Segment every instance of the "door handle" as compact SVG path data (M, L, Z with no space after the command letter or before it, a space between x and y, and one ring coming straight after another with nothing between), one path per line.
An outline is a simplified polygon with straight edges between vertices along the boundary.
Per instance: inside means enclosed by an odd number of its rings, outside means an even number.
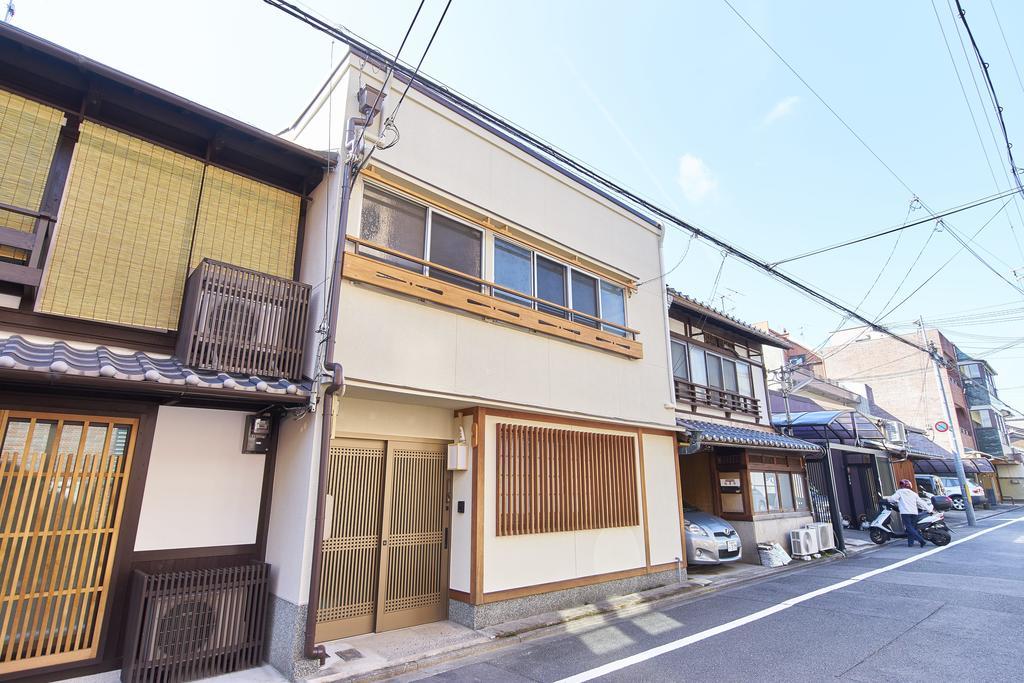
M387 539L382 539L381 543L382 547L387 545L388 542Z
M444 531L443 542L443 549L447 550L448 549L449 537L449 529L445 527Z

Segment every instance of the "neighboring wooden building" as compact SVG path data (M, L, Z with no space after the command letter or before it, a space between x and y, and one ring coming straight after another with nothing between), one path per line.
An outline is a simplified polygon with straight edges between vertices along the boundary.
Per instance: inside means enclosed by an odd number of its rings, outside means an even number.
M690 454L680 455L683 494L688 504L728 519L742 539L743 561L758 562L757 543L778 542L787 549L789 531L813 521L804 457L821 453L814 444L778 434L771 426L764 359L764 347L789 348L786 342L680 293L669 290L669 313L677 421L691 435L683 443L685 450L697 450Z
M190 672L209 672L197 658L216 653L219 666L259 663L263 651L267 580L264 561L279 423L287 411L303 411L310 401L310 354L306 353L311 286L300 278L305 206L324 173L325 156L286 142L4 24L0 26L0 512L0 679L48 681L119 668L126 643L137 643L124 660L125 666L191 658ZM210 577L229 575L226 569L136 595L129 591L134 570L155 571L241 566L217 589ZM138 640L143 618L151 620L150 640ZM137 608L144 594L152 601L145 615Z
M296 604L310 608L309 646L355 634L444 619L480 626L674 581L684 554L679 490L661 262L662 228L528 147L518 144L429 84L417 80L400 110L401 142L366 158L405 85L394 79L377 113L372 108L385 73L379 56L350 52L288 134L303 145L318 147L343 138L364 166L352 182L345 167L314 195L349 186L352 194L320 205L346 207L340 218L344 247L333 359L345 368L345 393L329 399L334 413L321 465L323 486L305 478L316 498L312 562L294 574ZM295 476L305 476L305 463L296 463Z

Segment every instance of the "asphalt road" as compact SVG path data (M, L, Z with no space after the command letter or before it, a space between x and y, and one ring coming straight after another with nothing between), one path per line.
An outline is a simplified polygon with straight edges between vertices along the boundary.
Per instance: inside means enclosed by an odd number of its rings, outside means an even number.
M933 553L934 547L908 549L900 540L872 553L789 572L757 583L737 586L695 600L661 605L644 612L600 623L580 625L577 630L432 670L424 670L404 680L513 682L574 680L629 681L724 681L844 679L854 681L1024 681L1024 511L1018 510L981 520L975 529L954 529L954 544ZM959 543L955 542L987 528L992 531ZM902 560L924 554L922 559L896 567ZM834 586L852 578L852 584Z

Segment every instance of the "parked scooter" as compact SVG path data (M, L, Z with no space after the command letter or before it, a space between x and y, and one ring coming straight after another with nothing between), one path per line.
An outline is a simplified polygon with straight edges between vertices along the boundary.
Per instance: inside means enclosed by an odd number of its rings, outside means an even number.
M877 544L883 544L894 538L906 538L907 534L903 532L898 532L893 529L894 514L898 514L898 506L882 498L879 502L879 513L871 522L869 526L870 539ZM933 510L918 515L916 524L919 531L926 540L937 546L944 546L951 542L951 532L944 520L944 513Z

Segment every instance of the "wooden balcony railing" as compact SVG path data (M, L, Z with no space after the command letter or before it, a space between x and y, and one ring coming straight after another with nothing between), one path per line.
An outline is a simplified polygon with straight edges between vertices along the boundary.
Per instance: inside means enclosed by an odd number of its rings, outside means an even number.
M311 288L306 284L215 261L205 258L187 279L176 354L187 366L204 370L297 380L301 378L304 365L304 343Z
M746 396L733 392L697 384L684 380L675 378L675 390L677 401L693 405L703 405L720 409L727 412L745 414L760 418L760 407L758 399Z
M45 213L0 202L0 255L8 260L0 261L0 282L14 283L29 288L37 288L41 281L43 264L43 249L56 218ZM35 219L34 229L30 232L4 226L4 219L9 213Z
M358 238L346 237L352 249L346 254L343 277L460 310L637 359L643 358L643 346L637 339L638 330L588 315L446 267ZM420 267L416 271L381 259L380 254ZM446 281L435 277L439 272L447 276ZM376 255L372 257L359 252L363 249ZM461 284L452 284L447 279L454 280Z

